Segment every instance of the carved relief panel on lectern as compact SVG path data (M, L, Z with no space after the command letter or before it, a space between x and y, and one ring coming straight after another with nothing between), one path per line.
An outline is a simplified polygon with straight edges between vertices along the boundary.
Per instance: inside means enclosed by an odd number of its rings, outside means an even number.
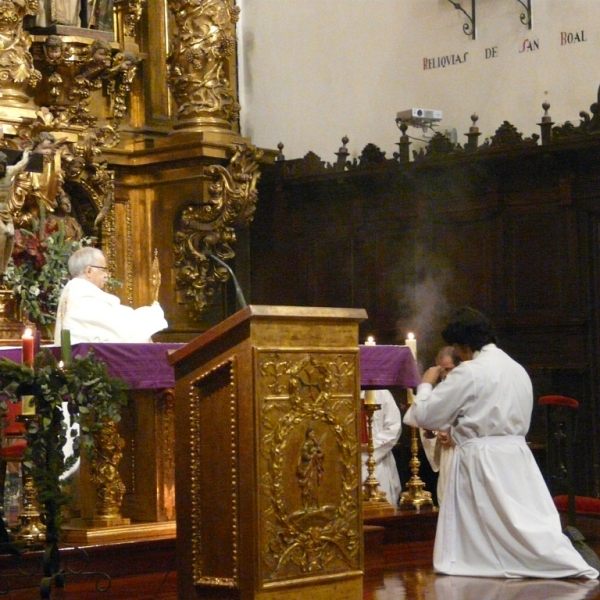
M259 455L258 459L259 499L259 534L263 563L259 566L263 584L293 580L360 568L361 542L356 534L360 514L356 491L359 484L356 410L354 397L355 379L354 356L345 356L337 353L292 351L271 352L256 350L258 397L262 402L258 435Z

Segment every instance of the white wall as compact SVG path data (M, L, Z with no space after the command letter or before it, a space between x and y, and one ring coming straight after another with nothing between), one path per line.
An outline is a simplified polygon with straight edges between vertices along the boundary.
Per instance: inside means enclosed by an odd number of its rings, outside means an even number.
M478 113L481 140L492 135L505 119L512 122L526 137L538 132L545 99L551 104L550 114L555 122L579 122L578 112L596 101L600 78L600 0L533 0L533 27L531 31L518 20L523 6L516 0L476 0L477 40L473 40L462 32L466 17L446 0L238 0L242 15L238 29L242 133L259 147L274 148L283 141L285 158L299 158L311 150L327 161L334 161L343 136L348 135L351 156L357 156L368 142L376 144L391 158L400 134L395 122L397 111L417 107L443 110L444 117L437 130L457 129L459 143L465 143L472 113ZM468 53L466 63L424 71L423 59ZM561 45L561 32L583 35L587 41ZM519 53L526 39L539 49ZM410 127L408 134L422 138L421 129ZM495 47L498 56L486 59L485 52ZM460 0L467 13L471 11L471 0Z

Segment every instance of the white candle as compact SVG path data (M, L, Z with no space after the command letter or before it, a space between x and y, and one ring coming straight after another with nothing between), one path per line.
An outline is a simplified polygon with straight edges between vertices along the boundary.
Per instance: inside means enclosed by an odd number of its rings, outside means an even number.
M365 342L364 341L364 345L371 346L375 346L376 344L375 340L373 336L368 336Z
M413 333L408 333L408 337L405 341L405 345L410 348L411 351L415 360L417 359L417 342Z
M373 390L367 390L365 393L365 397L364 402L365 404L372 405L377 404L376 400L375 391Z

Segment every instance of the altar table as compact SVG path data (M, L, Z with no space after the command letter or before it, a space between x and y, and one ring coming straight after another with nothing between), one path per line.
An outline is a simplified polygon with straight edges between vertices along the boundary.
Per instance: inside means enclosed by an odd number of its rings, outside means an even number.
M128 384L130 403L124 410L119 428L125 443L119 471L127 490L122 504L122 516L138 522L155 522L175 520L174 427L173 397L175 382L174 371L167 358L168 354L186 345L179 343L150 343L146 344L108 343L80 343L72 346L72 357L86 356L91 350L97 358L105 363L110 376L121 379ZM361 388L386 388L390 387L413 388L421 382L413 355L407 346L381 345L372 346L360 345ZM21 363L21 347L5 347L0 349L0 357ZM89 498L81 504L82 516L87 517L94 513L93 499ZM60 360L60 346L44 346L56 356Z
M175 379L173 368L167 360L168 353L183 347L183 343L150 343L146 344L108 343L81 343L72 346L72 357L85 356L91 351L106 364L110 376L124 380L133 390L150 389L160 390L174 387ZM361 387L392 387L413 388L418 386L420 379L415 361L408 346L390 345L378 345L374 346L360 345ZM21 361L21 347L0 348L0 356L17 362ZM60 346L45 346L58 358L60 357Z

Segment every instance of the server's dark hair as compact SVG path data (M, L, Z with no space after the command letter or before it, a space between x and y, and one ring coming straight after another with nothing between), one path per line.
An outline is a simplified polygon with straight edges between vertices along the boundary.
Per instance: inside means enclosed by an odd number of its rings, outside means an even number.
M448 322L441 334L446 343L450 345L457 344L464 346L468 346L472 351L477 351L487 344L492 343L497 343L497 337L491 320L482 313L470 307L463 307L454 313Z

